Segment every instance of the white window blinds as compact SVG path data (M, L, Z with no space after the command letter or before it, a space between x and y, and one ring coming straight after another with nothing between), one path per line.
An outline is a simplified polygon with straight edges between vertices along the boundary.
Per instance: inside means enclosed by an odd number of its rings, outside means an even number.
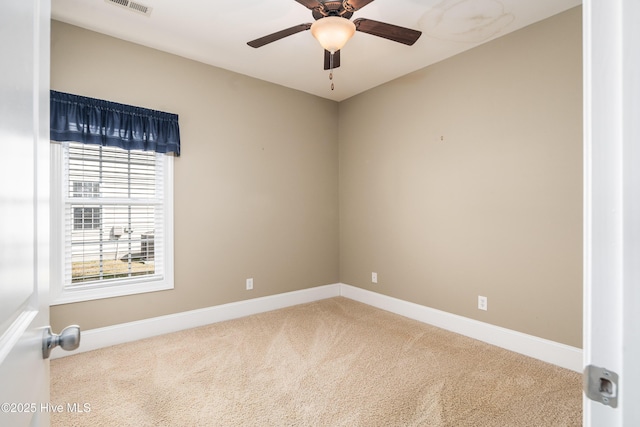
M164 187L162 154L71 142L63 143L63 186L65 233L65 256L64 287L117 285L121 283L128 283L144 277L148 279L161 278L164 272Z

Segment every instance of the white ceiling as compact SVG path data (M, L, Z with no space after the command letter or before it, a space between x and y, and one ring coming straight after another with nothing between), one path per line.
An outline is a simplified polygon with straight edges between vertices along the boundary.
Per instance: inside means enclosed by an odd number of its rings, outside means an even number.
M314 22L310 10L293 0L133 0L152 9L149 17L102 0L52 0L52 15L54 19L222 68L327 98L339 101L523 27L581 4L581 0L376 0L354 13L352 19L367 18L422 31L422 37L411 47L357 31L341 52L341 67L334 71L335 90L331 90L327 71L323 70L323 50L308 30L256 49L248 46L247 41L299 24Z

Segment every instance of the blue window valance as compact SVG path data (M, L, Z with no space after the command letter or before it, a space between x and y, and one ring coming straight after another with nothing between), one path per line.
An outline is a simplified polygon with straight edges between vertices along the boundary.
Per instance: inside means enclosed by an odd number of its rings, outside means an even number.
M176 157L180 155L180 138L178 120L178 115L169 113L56 91L52 90L50 94L50 140L55 141L72 141L84 143L118 147L128 150L137 150L154 151L160 153L175 153Z

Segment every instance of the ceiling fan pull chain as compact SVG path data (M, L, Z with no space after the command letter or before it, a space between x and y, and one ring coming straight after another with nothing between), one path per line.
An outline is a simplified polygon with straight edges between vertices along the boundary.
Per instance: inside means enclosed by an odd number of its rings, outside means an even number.
M329 77L330 81L334 80L333 79L333 68L334 54L332 51L330 54L330 70ZM332 81L331 83L331 90L334 90L334 83Z

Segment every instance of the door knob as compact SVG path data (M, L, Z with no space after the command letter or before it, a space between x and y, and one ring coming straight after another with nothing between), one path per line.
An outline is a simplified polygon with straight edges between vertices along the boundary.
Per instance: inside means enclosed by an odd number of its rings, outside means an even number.
M59 346L64 350L69 351L77 349L79 347L81 335L79 325L72 325L63 329L59 335L52 333L51 327L47 327L44 332L42 349L43 353L43 358L45 359L49 358L52 349Z

